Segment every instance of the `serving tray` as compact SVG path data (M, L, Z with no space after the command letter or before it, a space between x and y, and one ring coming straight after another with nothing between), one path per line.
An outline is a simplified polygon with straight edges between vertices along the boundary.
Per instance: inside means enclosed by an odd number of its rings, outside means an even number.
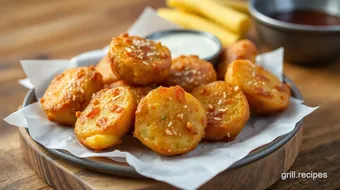
M114 182L117 178L127 180L137 188L144 188L146 184L140 183L134 178L141 178L153 188L163 187L171 187L170 185L150 179L140 175L132 167L127 164L113 161L107 158L78 158L65 151L45 148L30 137L27 129L19 129L22 136L22 147L27 161L36 172L49 184L53 187L60 188L61 184L64 189L63 178L54 176L53 174L65 176L65 178L69 178L72 182L68 188L74 188L74 183L90 189L95 189ZM253 151L244 158L235 163L226 170L210 181L201 188L211 188L211 185L218 185L218 188L253 188L255 187L260 189L268 187L280 178L282 172L286 172L293 163L299 151L302 139L302 127L303 119L296 124L293 131L276 139L272 142ZM285 76L284 81L291 86L292 96L302 100L302 95L294 83ZM89 180L99 175L97 172L106 174L110 174L110 178L106 179L100 183L101 180L98 181L97 185L89 184ZM30 90L24 99L23 106L24 107L36 101L34 90ZM74 171L86 173L87 177L83 178L79 178L78 173ZM48 167L50 174L45 176L43 172ZM119 178L116 176L127 177L129 178ZM44 160L44 165L40 160ZM91 172L87 170L96 171Z

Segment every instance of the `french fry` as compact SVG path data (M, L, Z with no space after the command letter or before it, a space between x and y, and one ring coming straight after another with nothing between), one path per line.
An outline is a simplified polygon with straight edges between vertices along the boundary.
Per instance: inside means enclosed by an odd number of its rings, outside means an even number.
M222 43L223 46L227 46L235 42L239 39L239 36L233 33L228 31L217 25L203 18L196 15L181 11L172 9L165 8L161 8L157 10L158 15L185 28L191 29L200 30L212 33L213 34L219 38Z
M242 12L246 14L249 14L248 3L249 2L237 0L212 0L225 6L226 6L230 7L238 11Z
M204 16L216 22L229 29L233 32L237 34L242 36L248 31L250 24L250 19L248 15L239 12L231 8L222 5L216 2L209 0L167 0L167 5L170 7L185 10L199 14Z

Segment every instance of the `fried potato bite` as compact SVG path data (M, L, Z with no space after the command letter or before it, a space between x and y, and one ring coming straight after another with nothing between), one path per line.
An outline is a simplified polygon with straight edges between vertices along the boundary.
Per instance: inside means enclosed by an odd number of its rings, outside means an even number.
M132 93L127 87L117 87L110 89L103 89L97 93L94 96L89 104L83 112L77 112L77 120L74 131L80 143L87 147L98 151L104 149L112 147L120 143L123 136L130 131L136 107L136 103Z
M255 45L255 44L248 40L240 40L233 44L228 47L224 52L222 56L222 60L218 66L217 72L218 78L218 79L223 80L224 80L225 74L227 69L227 65L238 59L245 59L249 60L254 63L255 63L255 58L257 54L257 49Z
M250 113L249 110L249 106L246 98L238 87L227 83L224 81L217 81L206 85L203 85L195 89L192 93L203 105L207 112L207 119L208 119L205 137L203 137L207 140L212 141L229 141L234 140L241 131L245 125L249 118Z
M289 104L290 90L288 86L280 81L277 77L263 68L247 60L236 60L228 66L227 72L225 78L227 82L238 86L245 95L249 103L252 112L258 115L269 115L286 110Z
M138 105L142 98L144 98L152 89L153 91L153 87L151 86L145 86L131 85L126 82L122 80L120 80L105 86L108 88L112 88L122 86L129 88L134 96L137 103Z
M195 88L203 84L207 84L211 82L216 81L216 73L214 69L212 64L206 61L201 59L197 56L194 55L190 56L183 56L183 55L173 60L170 71L169 77L164 81L165 85L170 86L178 85L184 88L187 92L191 92Z
M184 89L179 86L167 87L160 87L150 92L146 97L141 100L136 112L134 136L140 140L145 145L157 153L164 155L176 155L186 153L194 149L203 137L205 133L204 130L206 126L206 116L204 107L201 104L194 96L184 91Z
M57 75L51 82L40 101L41 104L49 120L62 124L69 125L73 125L76 121L76 111L82 111L87 106L90 101L93 94L103 88L103 84L102 77L99 73L95 71L94 66L90 67L86 67L72 68L67 70L62 73Z
M103 57L98 63L95 68L97 72L98 72L102 75L103 81L104 84L108 84L114 82L118 80L118 76L113 72L110 65L110 61L108 56Z
M119 36L112 39L110 46L109 53L109 57L111 61L111 67L118 73L120 78L126 81L131 84L141 85L145 85L153 83L161 83L169 74L171 63L171 55L169 49L161 44L160 42L156 42L136 36L130 36L127 34L123 34Z

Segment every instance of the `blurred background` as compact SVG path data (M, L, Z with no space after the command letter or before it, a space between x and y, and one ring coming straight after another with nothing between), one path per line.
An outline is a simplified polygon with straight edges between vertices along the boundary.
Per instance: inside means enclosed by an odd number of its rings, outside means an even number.
M247 38L255 42L262 52L270 49L260 41L255 26L248 9L248 1L228 0L210 0L217 2L228 10L228 12L211 11L208 15L197 13L191 10L180 10L183 17L177 15L172 12L177 5L168 6L164 0L74 0L0 0L0 106L0 118L3 118L18 108L28 90L18 84L18 80L26 77L19 63L23 59L68 59L83 52L102 48L108 44L112 37L126 31L140 14L147 5L155 9L161 8L159 15L184 27L208 31L217 35L225 46L237 39ZM303 145L300 153L291 170L299 172L319 171L331 173L326 180L331 183L324 184L325 181L302 179L279 181L273 185L271 189L294 189L302 186L308 188L318 186L325 189L332 189L340 186L340 155L335 153L340 147L340 120L338 114L340 103L340 89L338 85L340 69L340 61L333 60L326 60L316 66L302 66L289 61L285 62L285 74L295 82L304 95L306 104L313 106L322 106L306 120ZM19 136L15 127L11 127L1 119L0 124L0 166L10 172L0 173L0 188L13 189L22 188L28 185L34 186L35 189L48 187L24 162L19 156L20 152ZM218 13L224 22L217 21L212 18ZM333 49L340 53L335 46L327 45ZM331 33L339 38L339 33ZM302 49L296 48L297 53ZM244 21L249 23L244 25ZM273 25L277 23L269 23Z

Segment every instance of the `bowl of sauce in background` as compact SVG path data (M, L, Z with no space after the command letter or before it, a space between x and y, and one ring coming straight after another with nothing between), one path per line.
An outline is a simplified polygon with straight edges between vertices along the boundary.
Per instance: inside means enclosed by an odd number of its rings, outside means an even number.
M215 67L219 62L220 55L222 51L222 45L217 37L209 33L200 31L183 29L173 29L152 33L145 38L160 42L164 45L169 48L172 58L173 59L182 55L187 55L185 56L193 55L197 55L201 59L211 62Z
M285 59L299 64L311 64L328 62L340 57L340 0L251 0L250 5L250 12L255 21L255 25L260 41L272 49L284 47L285 54Z

